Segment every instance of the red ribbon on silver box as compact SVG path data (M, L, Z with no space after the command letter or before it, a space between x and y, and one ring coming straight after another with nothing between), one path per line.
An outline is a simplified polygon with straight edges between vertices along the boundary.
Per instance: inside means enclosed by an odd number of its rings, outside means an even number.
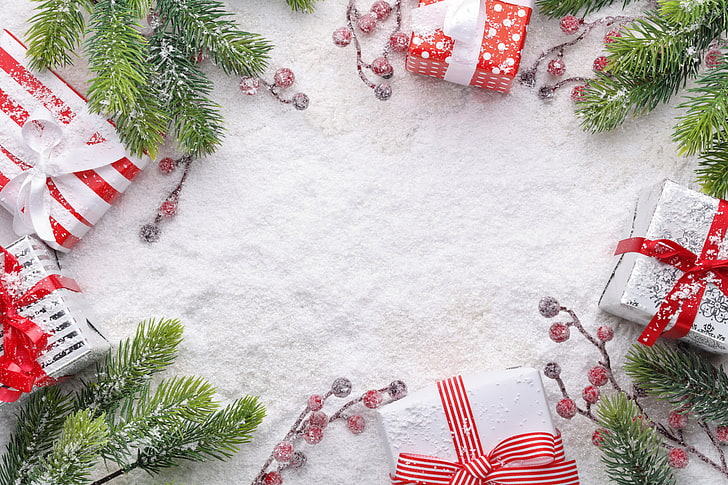
M438 383L438 389L458 460L453 462L433 457L409 453L399 453L395 472L391 479L393 485L415 484L420 485L529 485L533 484L550 485L579 485L576 461L566 461L560 436L542 432L533 432L512 436L502 441L487 453L483 448L471 406L461 376L457 376Z

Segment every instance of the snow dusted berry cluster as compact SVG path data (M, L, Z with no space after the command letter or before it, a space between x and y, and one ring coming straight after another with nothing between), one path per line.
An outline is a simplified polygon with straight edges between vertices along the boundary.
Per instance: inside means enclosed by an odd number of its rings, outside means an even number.
M571 329L575 328L582 336L599 350L602 358L587 373L588 385L582 388L581 399L584 404L580 405L570 394L561 376L561 366L555 362L547 363L544 368L544 375L558 384L563 398L555 406L557 414L565 419L571 419L579 414L598 424L598 420L592 407L598 403L603 389L609 384L614 391L623 393L636 404L641 413L639 417L647 426L651 426L662 436L664 445L668 450L668 464L674 468L685 468L689 463L689 455L692 455L728 476L728 470L722 445L728 444L728 426L718 425L713 432L705 422L692 418L688 407L670 411L665 423L649 418L641 401L647 396L644 390L633 384L631 392L626 392L614 377L612 370L611 360L605 345L614 338L614 329L609 326L601 326L596 330L596 337L587 331L574 311L562 306L554 297L545 297L540 300L538 307L539 312L544 318L551 319L563 314L569 315L567 320L554 322L549 329L549 338L559 344L566 342L570 339ZM683 431L691 421L697 421L697 425L706 432L719 458L720 463L689 444ZM605 433L610 432L602 427L593 432L591 439L594 446L600 446Z
M295 81L295 75L291 69L287 68L279 68L276 72L272 83L266 81L261 78L255 77L245 77L241 78L239 85L241 91L245 94L251 96L256 95L262 85L281 103L293 105L297 110L304 110L308 108L309 104L309 97L304 93L298 92L289 97L282 96L283 90L292 87Z
M364 84L374 90L375 97L380 100L388 100L392 94L391 84L385 81L374 82L369 79L368 71L386 81L394 76L394 71L390 59L392 52L403 53L407 51L409 40L409 36L400 30L402 21L401 0L396 0L391 4L384 0L378 0L373 3L368 12L362 14L358 8L355 0L349 0L346 13L347 26L338 28L333 32L332 39L335 45L342 48L354 43L357 56L357 71ZM363 61L362 47L360 40L361 36L370 36L378 29L389 23L392 18L394 24L386 38L382 49L379 55L370 62Z
M297 443L301 440L310 445L318 444L324 438L324 431L328 424L338 420L345 421L348 430L354 434L360 434L366 429L366 418L361 414L351 412L351 408L360 403L366 408L374 409L407 396L407 386L400 380L393 381L386 388L369 390L359 397L347 402L329 416L323 410L326 400L333 396L339 398L346 398L352 393L352 384L349 379L341 377L334 380L329 390L324 394L312 394L307 400L306 406L284 439L278 443L251 485L282 485L283 481L281 472L286 468L297 469L306 464L307 458Z
M176 171L179 167L183 167L183 173L179 182L160 205L153 221L142 226L140 230L140 237L143 241L151 243L159 241L161 233L160 225L163 221L171 219L177 215L180 195L188 176L193 159L190 155L186 155L177 159L169 157L162 158L158 163L158 169L162 174L169 175Z

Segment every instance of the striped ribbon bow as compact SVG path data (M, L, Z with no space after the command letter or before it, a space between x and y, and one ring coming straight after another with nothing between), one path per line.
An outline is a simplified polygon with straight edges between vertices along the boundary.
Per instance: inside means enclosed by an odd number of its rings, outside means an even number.
M626 239L619 242L614 255L630 252L636 252L658 260L683 271L638 339L642 343L650 347L660 337L674 339L684 337L691 329L698 312L708 282L715 284L728 297L728 260L717 259L728 225L728 202L719 199L719 204L699 257L676 242L666 239L650 240L640 237ZM664 331L674 317L675 323L671 329Z
M488 454L484 451L461 376L457 376L438 383L439 392L458 458L456 463L434 457L407 453L400 454L395 472L391 479L393 485L484 485L488 484L509 485L579 485L578 472L574 461L565 461L561 436L542 432L527 433L513 436L500 442Z
M4 248L0 247L0 256L4 257L3 269L0 273L0 320L3 332L2 336L3 352L0 358L0 401L13 403L25 392L30 392L34 386L50 385L54 380L47 375L37 360L48 344L49 335L30 319L19 314L18 310L39 300L58 289L64 288L74 291L81 291L74 280L57 274L52 274L42 279L27 291L21 294L18 290L21 277L21 266L17 259Z

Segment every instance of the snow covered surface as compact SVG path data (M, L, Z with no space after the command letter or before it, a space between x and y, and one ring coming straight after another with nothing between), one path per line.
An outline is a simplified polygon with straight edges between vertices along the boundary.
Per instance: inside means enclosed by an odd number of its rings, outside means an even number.
M162 198L178 181L149 167L71 254L60 256L63 267L77 279L107 336L114 342L131 335L138 321L151 317L177 317L184 321L186 337L174 373L204 375L216 385L223 403L247 393L261 396L269 414L252 443L227 463L185 464L157 479L138 472L112 483L248 484L303 407L308 394L325 392L336 376L350 377L357 394L401 378L414 390L450 376L523 365L541 368L548 360L561 362L568 386L577 397L599 355L579 337L558 345L547 339L548 322L536 312L542 295L551 295L578 312L588 328L611 323L617 332L609 348L618 370L640 328L598 311L597 303L612 266L612 251L626 230L639 190L667 178L693 186L695 161L679 157L671 140L674 110L666 106L609 134L591 135L581 131L566 89L548 104L538 99L535 90L518 85L506 96L402 72L403 57L396 57L393 98L380 103L356 76L354 46L342 50L331 43L331 32L344 23L346 0L325 0L311 16L290 12L283 0L226 1L245 29L262 33L275 43L267 79L279 67L292 67L298 79L294 88L311 96L310 108L300 113L262 93L252 98L241 94L235 80L206 65L216 82L215 95L229 124L226 141L217 154L195 164L183 194L178 218L164 225L160 242L150 245L138 240L138 227L151 220ZM388 484L387 450L376 425L355 437L339 423L329 427L321 444L305 447L309 462L302 470L284 473L285 484ZM568 422L555 415L554 422L563 432L567 455L578 460L583 485L606 483L598 451L589 442L594 425L579 416ZM565 40L557 22L534 14L522 65L529 65L543 49ZM599 51L600 31L595 31L584 45L566 55L572 74L586 74ZM0 25L23 36L33 5L27 0L3 4ZM679 483L722 483L717 475L696 461L678 475ZM89 71L76 67L60 71L68 82L83 92ZM0 413L0 446L6 442L13 420L10 406ZM0 213L0 244L13 242L10 216ZM365 55L369 61L382 43L365 40ZM544 382L552 407L559 395L553 381ZM405 24L413 2L405 0ZM162 155L177 155L169 146Z

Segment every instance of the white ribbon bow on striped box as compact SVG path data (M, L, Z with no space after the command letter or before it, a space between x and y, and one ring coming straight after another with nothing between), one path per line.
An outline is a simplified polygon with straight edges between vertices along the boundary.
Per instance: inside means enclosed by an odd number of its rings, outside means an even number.
M127 156L112 123L98 115L89 113L84 99L53 72L31 73L25 54L25 47L7 30L0 37L0 204L13 214L13 229L19 235L36 234L50 246L61 251L69 251L110 207L148 162L148 158L136 159Z

